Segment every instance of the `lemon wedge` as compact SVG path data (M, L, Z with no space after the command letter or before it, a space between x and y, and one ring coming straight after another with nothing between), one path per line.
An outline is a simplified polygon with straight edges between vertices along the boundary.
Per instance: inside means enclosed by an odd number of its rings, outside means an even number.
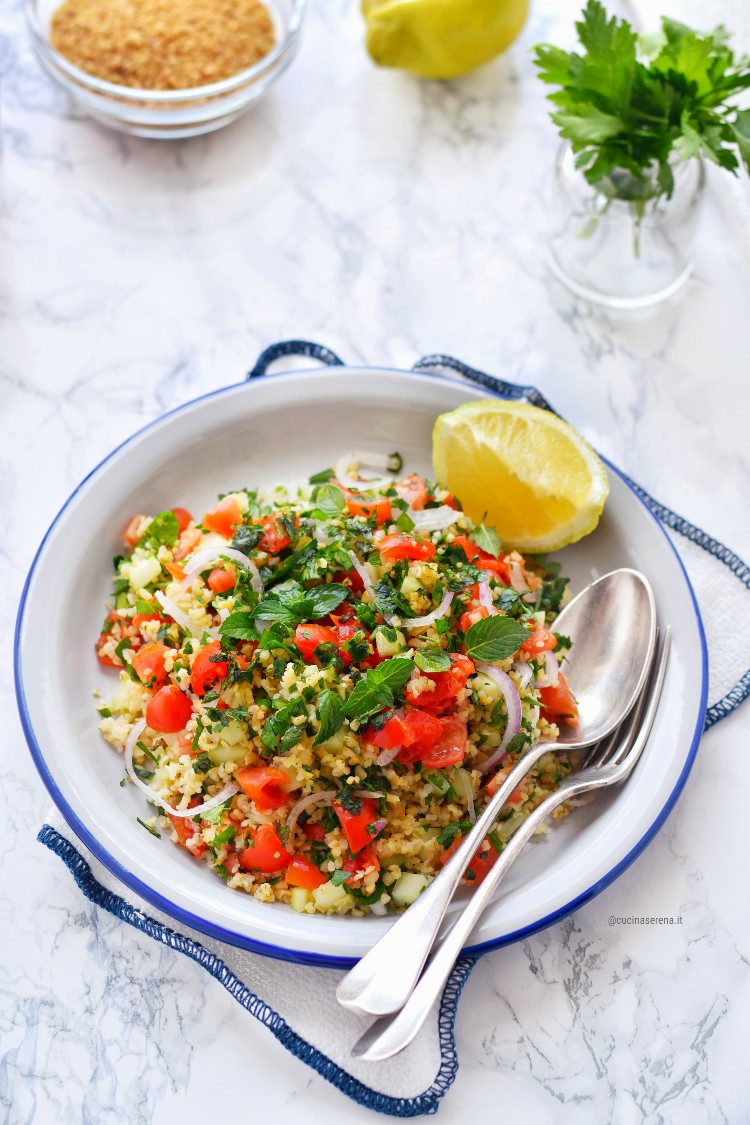
M609 492L608 474L598 455L570 425L552 413L526 403L489 399L465 404L437 418L433 434L433 465L437 481L456 495L473 521L495 526L504 545L532 553L552 551L579 540L596 528Z

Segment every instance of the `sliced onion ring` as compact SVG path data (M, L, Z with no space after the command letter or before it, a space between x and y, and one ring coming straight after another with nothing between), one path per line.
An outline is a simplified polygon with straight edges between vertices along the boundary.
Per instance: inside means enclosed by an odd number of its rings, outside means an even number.
M511 587L518 592L523 593L529 592L529 587L523 576L521 563L517 560L509 560L509 574Z
M419 532L434 531L442 531L453 525L463 513L446 505L442 505L434 508L416 510L409 508L407 514L414 524L414 529Z
M337 791L333 789L318 791L307 795L300 799L291 809L287 817L286 825L289 830L289 841L292 841L297 820L302 812L323 801L329 800L336 796Z
M497 610L494 605L488 582L483 581L478 584L478 594L481 605L485 607L490 615L497 615Z
M400 745L387 749L383 749L376 758L376 764L381 767L391 764L397 757L403 747Z
M545 670L543 675L537 678L536 686L541 688L555 686L558 682L560 670L558 660L553 652L547 651L543 654L545 666Z
M512 665L512 670L517 673L521 682L520 688L525 691L532 683L533 679L533 671L529 663L521 661L515 661Z
M190 559L189 564L185 568L185 577L180 584L185 588L189 587L196 576L214 563L227 558L241 565L249 574L252 587L258 593L263 595L263 584L257 567L248 557L241 552L232 548L209 548L199 552Z
M382 454L353 451L343 455L336 463L334 470L336 480L346 488L358 491L368 491L390 486L393 482L392 478L384 477L365 479L358 479L350 476L348 470L351 465L378 470L389 470L391 458L387 455Z
M411 628L417 628L426 626L445 616L449 609L455 595L452 591L446 591L440 603L436 609L426 616L407 619L404 619L402 623L404 627Z
M125 769L131 780L145 793L149 800L159 805L170 815L174 817L194 817L217 807L239 791L240 786L233 782L227 783L220 792L202 804L183 810L176 810L136 775L133 760L134 749L139 738L146 725L145 720L140 720L134 724L125 745Z
M155 591L155 598L166 613L185 631L192 636L197 636L198 630L195 624L184 611L179 608L173 600L168 597L161 591ZM219 637L219 632L215 628L206 626L201 632L207 632L214 638Z
M504 672L490 664L483 661L475 661L475 666L477 670L495 681L501 689L506 704L507 718L506 729L500 744L487 761L478 767L481 773L485 774L501 759L510 740L520 729L522 714L522 707L520 697L517 689L511 678Z

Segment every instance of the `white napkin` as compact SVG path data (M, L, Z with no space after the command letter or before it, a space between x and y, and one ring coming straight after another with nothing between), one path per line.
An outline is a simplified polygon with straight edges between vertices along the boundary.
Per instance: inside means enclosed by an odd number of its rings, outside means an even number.
M335 1001L335 989L344 971L279 962L230 946L191 930L174 931L171 920L129 892L89 853L55 810L38 837L66 862L81 890L98 905L201 964L253 1015L264 1023L281 1044L360 1104L396 1117L436 1112L439 1101L452 1083L458 1067L453 1031L457 1001L476 958L465 958L458 963L441 999L414 1043L397 1057L381 1064L364 1064L352 1058L349 1051L369 1022L343 1009ZM750 630L736 627L747 615L750 569L727 549L639 490L666 526L686 567L701 609L709 648L709 701L707 727L734 709L750 691ZM728 651L727 638L736 638L735 647Z
M210 972L246 1010L266 1025L281 1044L362 1105L396 1116L413 1116L420 1113L434 1113L440 1099L452 1083L458 1067L453 1037L453 1027L458 997L476 959L467 957L457 965L444 993L417 1039L397 1057L382 1063L362 1063L351 1057L350 1049L369 1024L369 1017L359 1017L339 1007L334 992L345 971L284 963L228 945L190 929L174 930L174 921L125 888L83 845L55 809L39 833L39 840L60 856L70 869L80 889L93 902L166 945L188 955Z

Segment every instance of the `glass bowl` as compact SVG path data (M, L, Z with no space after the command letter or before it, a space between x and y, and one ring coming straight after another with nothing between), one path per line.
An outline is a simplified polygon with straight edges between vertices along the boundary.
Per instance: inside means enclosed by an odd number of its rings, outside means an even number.
M272 51L254 65L224 80L202 86L176 90L146 90L117 84L99 79L75 66L53 48L49 40L51 16L62 0L27 0L26 13L34 47L42 66L90 116L111 127L137 136L153 138L183 138L213 131L234 121L278 79L291 63L298 49L306 0L264 0L273 21L276 33L276 44Z

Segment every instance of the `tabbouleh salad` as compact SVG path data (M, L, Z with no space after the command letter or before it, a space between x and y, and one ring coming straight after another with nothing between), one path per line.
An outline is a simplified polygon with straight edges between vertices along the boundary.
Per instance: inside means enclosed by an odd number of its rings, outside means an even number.
M401 457L352 453L296 489L262 494L245 488L224 495L198 521L182 507L132 518L123 533L127 552L115 559L114 601L96 645L99 662L120 672L112 700L99 707L101 733L125 756L126 775L159 809L140 823L156 837L166 833L235 889L309 913L361 914L408 906L432 879L475 819L475 813L531 744L558 735L558 723L577 720L577 708L559 665L570 643L549 629L566 596L566 581L544 560L504 551L493 528L472 523L454 496L416 474L402 475ZM512 796L466 871L466 881L480 882L516 828L574 767L569 754L545 754Z

